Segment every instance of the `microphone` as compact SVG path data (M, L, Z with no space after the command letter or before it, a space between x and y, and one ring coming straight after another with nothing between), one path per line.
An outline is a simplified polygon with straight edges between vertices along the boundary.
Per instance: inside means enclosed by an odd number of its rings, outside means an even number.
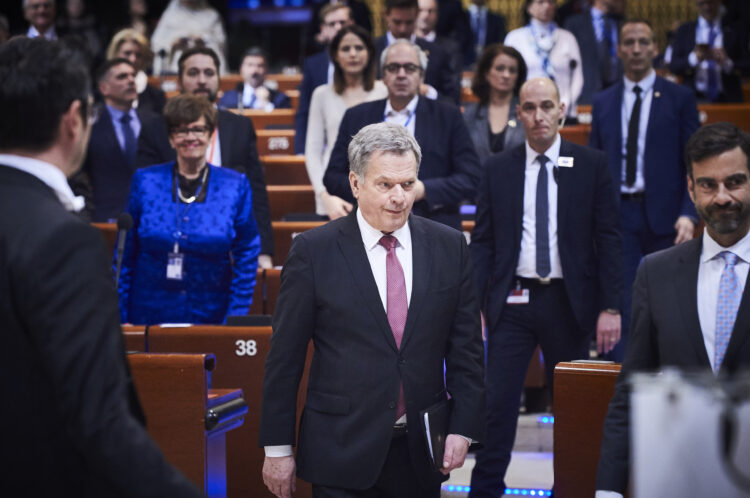
M116 264L115 285L117 290L119 290L119 280L127 231L131 229L133 224L133 218L129 213L125 212L120 214L117 220L117 227L118 229L116 251Z

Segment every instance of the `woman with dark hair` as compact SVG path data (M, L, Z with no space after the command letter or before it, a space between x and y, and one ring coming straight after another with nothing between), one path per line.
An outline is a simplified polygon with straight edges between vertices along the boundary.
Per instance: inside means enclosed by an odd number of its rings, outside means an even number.
M471 89L480 102L467 105L463 115L481 162L491 155L524 143L525 135L521 122L516 118L516 108L520 88L526 78L527 69L523 58L519 52L513 48L500 44L493 44L485 47L478 62Z
M213 166L206 162L206 150L217 119L217 110L206 98L190 95L180 95L167 101L164 114L169 132L170 145L176 150L177 161L137 170L133 178L127 210L133 218L133 225L127 237L119 283L121 323L151 324L168 322L191 323L224 323L228 315L246 315L252 302L260 243L257 227L252 212L251 190L247 177L230 169Z
M347 109L364 102L387 98L387 89L383 83L375 80L377 60L373 41L369 34L359 26L353 25L341 29L329 44L330 57L334 65L334 76L332 84L323 85L316 88L312 95L308 120L305 153L307 171L316 196L316 213L334 219L345 215L353 208L350 203L327 192L323 184L323 178L332 148L335 142L342 117Z
M527 24L508 33L503 44L513 47L519 51L526 62L529 79L537 77L547 77L554 80L559 90L561 101L566 105L566 116L576 117L576 104L583 87L583 75L580 49L575 36L570 32L557 26L554 20L556 8L556 0L525 0L524 17Z

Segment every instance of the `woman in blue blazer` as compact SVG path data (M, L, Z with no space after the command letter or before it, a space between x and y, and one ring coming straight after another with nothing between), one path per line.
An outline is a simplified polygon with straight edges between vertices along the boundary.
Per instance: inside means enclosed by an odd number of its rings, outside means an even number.
M482 163L491 155L511 148L524 142L525 134L521 123L516 116L516 106L518 102L518 91L526 79L527 70L523 57L516 49L500 44L493 44L486 47L480 57L472 84L472 90L480 102L467 105L464 111L463 116L480 160Z
M250 185L246 177L232 170L211 165L206 162L206 148L218 146L215 135L216 111L206 98L182 94L168 101L164 113L169 131L170 144L176 151L177 161L137 170L133 178L127 210L133 217L133 226L127 238L119 284L121 322L126 323L149 324L170 322L193 323L223 323L228 315L247 314L252 301L260 243L257 227L253 217Z

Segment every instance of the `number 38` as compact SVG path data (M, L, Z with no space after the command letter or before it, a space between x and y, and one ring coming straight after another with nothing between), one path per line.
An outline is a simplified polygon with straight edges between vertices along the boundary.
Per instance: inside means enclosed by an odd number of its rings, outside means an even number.
M257 353L257 345L255 340L237 340L235 344L236 344L237 348L235 352L237 356L255 356Z

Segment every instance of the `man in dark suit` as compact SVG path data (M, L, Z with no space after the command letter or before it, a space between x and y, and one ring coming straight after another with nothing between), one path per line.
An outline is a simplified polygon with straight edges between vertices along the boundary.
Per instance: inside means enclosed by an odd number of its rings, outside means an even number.
M435 44L454 61L455 65L459 69L463 67L462 58L462 52L457 42L451 38L441 35L436 32L436 27L439 13L438 8L438 4L436 0L418 0L418 14L416 22L416 35L420 38L424 39Z
M231 168L246 175L251 183L253 211L261 238L261 253L258 258L258 267L263 268L272 268L273 242L270 219L270 210L263 169L258 156L256 146L256 134L250 119L220 108L218 112L218 123L207 151L207 161L213 165ZM182 92L204 96L215 104L219 87L219 60L214 50L203 47L197 47L183 52L178 62L179 72L179 82ZM170 147L168 132L164 118L144 121L138 143L138 166L144 166L174 161L176 157L174 149Z
M682 77L682 82L695 90L699 100L705 102L743 102L741 74L740 70L747 71L750 67L750 53L748 46L747 25L740 25L733 19L722 13L721 0L696 0L696 5L699 16L697 20L682 24L677 30L673 38L671 60L669 64L670 71Z
M590 105L594 94L613 85L622 78L622 65L617 55L617 48L618 30L622 23L621 14L624 10L625 0L595 0L592 6L579 14L575 14L566 20L565 29L573 33L578 43L580 50L584 82L581 94L578 100L578 104Z
M56 42L39 39L18 38L0 45L0 105L4 111L0 129L0 284L3 290L0 309L5 354L0 393L14 408L2 410L0 457L3 463L2 491L7 496L149 497L170 496L200 496L199 491L168 463L143 426L144 418L133 387L124 353L109 259L99 232L68 211L80 207L65 179L80 167L88 142L91 99L87 69L75 54Z
M251 47L245 53L240 68L240 74L243 79L243 83L238 84L236 89L225 91L218 103L218 108L233 109L237 108L256 109L270 111L274 109L291 108L290 98L284 93L265 85L265 79L268 69L268 54L259 47Z
M295 114L295 154L304 154L305 148L307 125L312 94L317 87L333 81L333 64L330 59L327 47L325 49L305 59L303 70L303 77L299 89L300 95L297 110ZM351 9L343 3L337 4L326 4L320 11L320 32L321 40L325 40L327 46L341 28L353 24L351 16Z
M467 17L470 28L470 34L469 43L464 44L464 63L467 68L475 63L479 58L485 46L496 43L502 43L506 34L506 19L500 14L491 12L486 5L486 0L472 0L466 12Z
M324 178L324 184L328 192L351 202L355 200L348 185L349 163L347 153L351 137L366 125L383 121L392 122L404 126L413 134L423 151L423 158L417 183L414 213L448 225L461 230L461 221L459 211L459 201L474 198L480 175L479 160L458 107L418 96L418 91L424 72L425 58L419 47L405 40L398 40L388 47L382 67L384 84L388 87L389 95L387 99L364 103L347 110L343 117Z
M133 109L133 103L137 97L135 82L136 68L126 59L110 59L97 71L97 80L98 88L104 100L97 119L92 125L91 136L87 149L86 158L80 171L72 176L69 182L75 194L83 196L86 200L86 208L92 222L107 222L116 219L123 211L127 203L132 176L136 168L137 140L143 120L154 120L159 116L147 110Z
M622 495L602 491L623 493L628 483L629 465L629 399L628 376L635 372L653 372L671 366L686 371L712 371L718 375L733 375L750 367L750 293L745 292L750 260L750 135L727 122L701 127L688 142L686 152L688 164L688 190L697 210L706 227L702 237L645 257L639 268L634 287L630 341L604 425L597 479L597 497Z
M526 133L526 143L489 158L484 165L484 176L477 204L477 218L470 246L481 303L485 311L487 326L487 439L484 447L478 454L471 481L471 497L501 497L505 488L504 479L515 437L520 401L529 361L537 345L541 346L548 384L552 387L554 366L559 362L588 358L592 332L596 331L597 350L610 351L620 336L621 248L615 197L605 154L560 139L558 127L566 112L554 82L545 78L536 78L526 82L521 89L517 113Z
M644 20L627 20L623 25L619 34L618 54L623 63L624 80L594 96L590 142L592 147L606 152L616 193L620 200L619 207L624 251L623 302L620 307L623 317L623 338L611 355L611 360L622 361L627 339L631 291L638 263L644 255L693 238L695 224L695 211L689 198L685 184L684 147L688 139L699 126L695 95L690 89L672 83L656 75L651 64L657 49L650 24Z
M58 33L55 26L56 14L56 5L54 0L23 0L23 7L24 17L29 24L26 34L29 38L42 37L49 40L57 40L63 33Z
M360 204L349 215L297 236L284 267L264 379L259 443L265 446L264 482L277 497L289 497L295 469L291 446L294 442L296 395L310 339L314 346L305 407L299 431L296 463L298 477L311 482L315 498L367 496L439 498L441 484L451 470L462 466L470 442L483 440L484 397L481 332L468 249L461 233L409 213L414 202L421 151L413 137L402 126L379 122L360 130L349 145L351 189ZM432 469L419 413L451 396L446 430L445 455Z
M386 47L398 39L405 39L419 46L427 55L428 61L419 90L419 94L430 99L440 99L446 102L458 105L460 101L461 83L461 61L458 53L452 54L445 51L437 44L421 38L416 35L416 24L419 8L417 0L386 0L385 16L387 31L385 35L375 39L375 46L378 60L381 60L381 56ZM379 77L384 76L381 70Z

